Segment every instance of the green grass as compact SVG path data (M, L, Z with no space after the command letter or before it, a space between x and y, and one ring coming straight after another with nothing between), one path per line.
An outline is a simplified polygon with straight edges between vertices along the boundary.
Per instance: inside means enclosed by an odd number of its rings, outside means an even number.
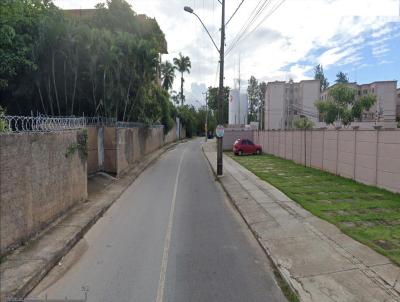
M393 193L376 187L366 185L313 168L308 168L288 160L269 155L236 157L231 153L226 153L239 163L262 179L276 187L313 214L338 226L344 233L365 244L391 259L395 264L400 265L400 194Z

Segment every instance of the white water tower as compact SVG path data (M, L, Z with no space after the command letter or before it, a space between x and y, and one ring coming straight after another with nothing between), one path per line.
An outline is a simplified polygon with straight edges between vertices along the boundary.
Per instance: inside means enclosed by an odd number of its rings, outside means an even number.
M229 102L229 124L232 125L236 125L247 124L248 102L247 94L241 94L239 90L240 89L233 89L230 91Z

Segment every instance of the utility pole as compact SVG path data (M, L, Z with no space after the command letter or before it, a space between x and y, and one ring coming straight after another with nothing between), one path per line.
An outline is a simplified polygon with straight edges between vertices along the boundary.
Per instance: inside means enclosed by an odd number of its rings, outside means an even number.
M205 100L206 108L205 125L205 142L207 142L208 134L208 92L206 92L202 94L205 94Z
M189 13L195 15L200 22L210 38L216 49L219 52L220 58L219 64L220 68L219 76L220 75L219 83L218 100L218 125L223 126L223 112L224 90L224 62L225 34L225 0L218 0L221 4L222 8L221 29L221 45L219 50L214 40L206 27L203 22L200 18L194 11L191 7L185 6L184 10ZM217 175L223 175L223 157L222 150L223 142L223 132L220 138L217 135ZM224 131L222 127L222 132Z
M224 59L225 37L225 0L221 0L222 7L221 30L221 43L219 51L220 53L220 72L219 87L218 110L218 124L221 125L223 124L223 112L224 90ZM223 137L217 137L217 175L223 175L223 155L222 151L223 143Z

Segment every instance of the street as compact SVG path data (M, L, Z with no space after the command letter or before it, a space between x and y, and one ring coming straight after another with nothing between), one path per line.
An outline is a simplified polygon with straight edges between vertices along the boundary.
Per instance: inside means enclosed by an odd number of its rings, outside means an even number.
M202 138L179 144L162 155L159 160L145 170L62 261L31 293L29 297L38 297L79 299L83 297L82 287L88 288L88 301L251 301L286 301L274 277L269 261L241 218L235 211L214 177L201 150Z

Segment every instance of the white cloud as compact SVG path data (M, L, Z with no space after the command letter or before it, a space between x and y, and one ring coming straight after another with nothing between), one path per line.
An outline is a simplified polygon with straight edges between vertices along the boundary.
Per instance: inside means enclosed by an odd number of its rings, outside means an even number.
M306 79L313 66L320 63L327 69L337 64L356 64L362 66L364 62L361 53L362 46L374 47L376 55L385 53L383 44L399 35L399 27L393 35L393 27L388 26L388 22L394 21L398 12L399 0L287 0L281 7L262 24L256 31L241 42L226 59L225 80L226 85L233 86L233 78L237 77L239 52L241 56L241 75L244 83L252 75L263 80L287 80L290 76L295 80ZM195 17L183 11L183 6L188 5L193 7L209 29L217 44L219 44L220 6L217 0L128 0L136 12L143 13L156 18L166 35L170 54L162 57L170 60L180 52L190 56L192 60L192 70L190 75L185 75L185 89L191 89L191 83L203 83L207 86L216 85L218 55L201 25ZM228 48L258 2L254 0L246 0L227 28L226 41ZM55 0L55 4L67 8L92 7L98 0ZM227 1L227 16L230 16L241 0ZM272 6L280 0L271 0L271 6L265 10L258 20L262 20ZM179 84L178 76L174 86L177 91Z
M388 51L389 53L390 48L385 45L381 44L376 46L372 49L372 53L374 57L380 57L384 56Z

